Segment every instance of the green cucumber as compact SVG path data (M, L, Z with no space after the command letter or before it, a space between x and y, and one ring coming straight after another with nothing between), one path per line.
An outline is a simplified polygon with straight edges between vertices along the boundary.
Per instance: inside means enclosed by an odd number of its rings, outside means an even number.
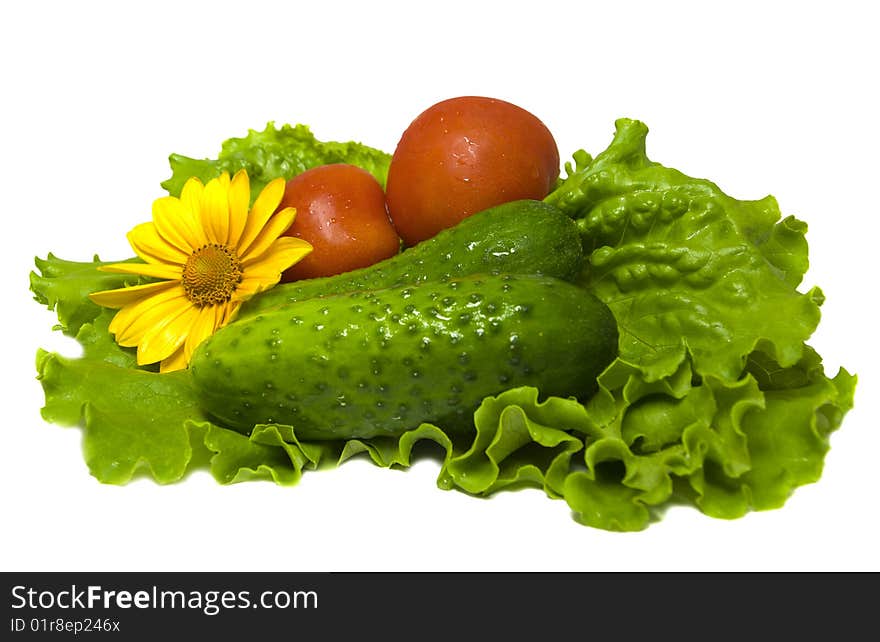
M451 228L390 258L367 267L333 276L303 280L279 285L243 304L237 318L248 318L279 305L316 297L360 290L375 289L477 273L503 272L508 273L542 274L569 280L576 276L582 265L583 251L576 223L558 208L536 200L518 200L494 207L472 215Z
M518 386L536 386L544 396L585 398L596 390L596 378L617 354L617 325L608 307L588 291L556 278L536 275L472 275L465 277L304 300L222 328L198 347L190 364L196 394L205 411L223 426L247 432L257 424L275 423L291 425L300 439L333 439L398 435L427 421L452 431L473 429L473 412L485 397Z

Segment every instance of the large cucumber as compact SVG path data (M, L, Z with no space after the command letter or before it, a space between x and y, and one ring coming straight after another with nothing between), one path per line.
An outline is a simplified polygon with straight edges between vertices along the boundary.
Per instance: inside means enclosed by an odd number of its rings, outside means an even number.
M568 280L576 276L581 267L583 255L577 224L558 208L536 200L519 200L500 205L472 215L453 227L388 259L367 267L334 276L304 280L279 285L245 303L237 316L242 320L279 305L316 297L359 290L375 289L477 273L503 272L508 273L542 274Z
M451 430L472 428L472 414L483 398L520 385L536 386L543 395L584 398L595 390L597 377L617 353L617 326L609 309L589 292L554 277L530 275L473 275L465 277L304 300L222 328L197 349L190 364L198 400L221 425L246 431L263 422L293 425L298 438L326 439L396 435L429 421Z

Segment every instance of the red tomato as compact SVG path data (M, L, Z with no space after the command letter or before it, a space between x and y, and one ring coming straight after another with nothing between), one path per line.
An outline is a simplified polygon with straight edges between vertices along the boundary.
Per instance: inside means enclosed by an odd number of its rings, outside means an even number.
M279 208L294 207L297 211L294 222L285 234L301 238L313 245L313 252L284 272L281 281L286 281L332 275L367 266L394 255L400 250L400 241L388 215L385 196L381 186L369 172L350 164L332 164L312 168L288 180Z
M446 100L432 106L417 117L402 135L391 160L386 188L389 212L394 225L406 245L413 245L479 211L502 203L520 199L542 199L549 193L559 176L560 166L558 147L548 128L531 113L510 103L492 98L466 96Z

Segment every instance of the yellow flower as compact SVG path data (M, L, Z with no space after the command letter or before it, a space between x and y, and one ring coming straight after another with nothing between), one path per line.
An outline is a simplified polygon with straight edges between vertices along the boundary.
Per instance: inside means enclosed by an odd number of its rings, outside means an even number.
M119 309L108 327L120 345L137 348L137 362L141 365L159 362L163 372L186 368L197 345L234 318L242 302L277 283L283 271L307 255L313 249L310 244L298 238L282 236L294 220L295 210L288 207L276 212L284 192L285 181L279 178L266 185L249 210L250 186L247 174L240 170L232 179L225 173L204 185L196 178L188 179L179 198L169 196L157 199L153 204L152 221L132 228L127 237L134 251L145 263L121 263L101 266L104 271L142 275L163 280L147 284L93 293L90 298L99 305Z

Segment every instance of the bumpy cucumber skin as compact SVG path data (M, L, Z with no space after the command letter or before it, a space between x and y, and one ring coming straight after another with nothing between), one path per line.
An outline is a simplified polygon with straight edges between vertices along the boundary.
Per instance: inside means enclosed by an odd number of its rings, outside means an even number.
M370 290L479 273L502 273L542 274L568 280L574 280L583 263L583 249L576 223L558 208L537 200L519 200L500 205L472 215L453 227L388 259L367 267L333 276L303 280L279 285L243 304L238 315L239 319L251 317L277 306L316 297L362 290Z
M552 277L529 275L473 275L461 278L305 300L222 328L197 349L190 366L197 395L204 409L222 425L247 432L260 423L278 423L293 426L299 439L337 439L397 435L426 421L452 431L472 429L473 411L485 397L519 385L537 386L543 395L584 398L595 390L597 375L617 356L617 325L608 307L584 289Z

